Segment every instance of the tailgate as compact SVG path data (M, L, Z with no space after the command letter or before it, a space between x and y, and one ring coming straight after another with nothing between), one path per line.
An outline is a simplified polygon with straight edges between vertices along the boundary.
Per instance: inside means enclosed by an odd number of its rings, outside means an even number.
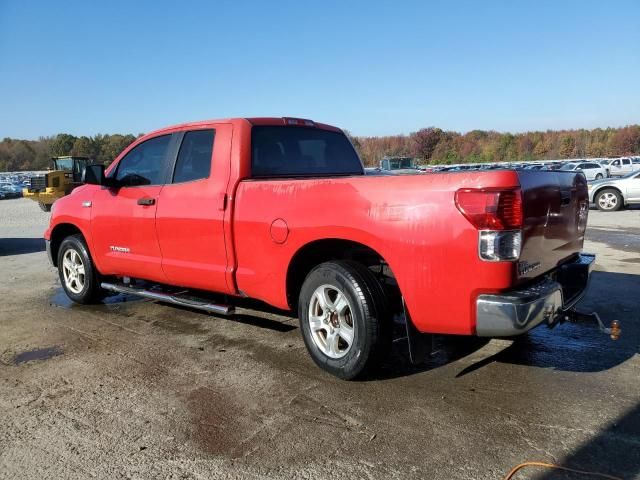
M557 171L539 171L521 170L518 174L523 196L523 241L517 274L519 283L538 276L554 268L582 250L588 215L588 195L586 179L582 173Z

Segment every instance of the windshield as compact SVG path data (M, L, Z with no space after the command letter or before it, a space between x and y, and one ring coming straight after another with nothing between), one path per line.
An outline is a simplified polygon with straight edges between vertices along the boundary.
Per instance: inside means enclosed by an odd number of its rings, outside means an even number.
M71 158L65 158L63 159L54 159L54 166L56 170L64 170L71 171L73 168L73 159Z
M565 164L559 169L565 171L570 171L575 169L576 168L576 164Z

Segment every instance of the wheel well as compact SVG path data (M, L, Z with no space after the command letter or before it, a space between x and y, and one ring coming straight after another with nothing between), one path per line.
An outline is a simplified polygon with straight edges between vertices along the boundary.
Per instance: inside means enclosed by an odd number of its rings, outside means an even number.
M50 242L51 254L53 263L57 268L57 261L58 251L61 244L64 239L68 236L78 234L83 235L79 228L72 224L65 224L58 224L53 230L51 234Z
M593 198L594 202L592 203L596 203L596 199L599 194L604 190L611 189L611 190L615 190L621 197L623 201L624 204L626 201L622 192L619 188L612 186L603 186L595 191L593 195Z
M309 243L296 252L289 265L286 282L287 300L293 312L297 310L298 299L302 285L306 277L313 268L322 263L333 260L351 260L365 265L375 273L389 297L389 303L393 304L392 298L396 297L399 303L400 297L398 286L392 271L382 256L370 247L356 242L338 239L324 239Z

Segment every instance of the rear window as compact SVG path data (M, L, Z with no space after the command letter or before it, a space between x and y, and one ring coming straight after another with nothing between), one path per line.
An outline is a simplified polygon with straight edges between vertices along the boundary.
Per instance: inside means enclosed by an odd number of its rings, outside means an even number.
M197 130L195 131L189 131L185 133L178 155L174 172L173 183L185 182L208 178L210 173L213 146L215 130Z
M363 167L352 145L343 133L324 130L315 128L288 126L253 126L252 131L252 176L257 177L290 176L314 176L363 174Z

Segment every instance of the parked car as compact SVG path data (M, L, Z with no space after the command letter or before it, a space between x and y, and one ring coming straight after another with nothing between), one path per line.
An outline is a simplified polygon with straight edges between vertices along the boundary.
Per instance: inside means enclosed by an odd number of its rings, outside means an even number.
M603 211L616 211L628 205L636 204L640 204L640 171L637 171L620 178L612 178L595 182L589 184L589 200L591 204L595 204L597 208Z
M4 185L0 185L0 192L3 194L3 198L18 198L22 196L22 190L18 187L11 184L2 184Z
M599 164L595 162L583 162L579 163L566 163L558 170L563 171L582 171L587 179L588 180L597 180L604 179L607 175L606 170Z
M581 253L588 212L587 181L578 172L551 176L546 172L509 169L423 175L365 175L362 163L345 134L338 128L308 120L289 118L242 118L177 125L148 134L131 143L109 166L89 165L82 185L55 203L45 238L49 258L57 268L64 291L76 303L96 302L106 291L127 293L229 316L237 299L248 297L298 313L303 340L316 365L346 380L370 371L383 358L392 341L393 318L405 318L408 339L424 339L423 334L476 335L486 337L519 335L542 323L551 326L562 320L584 292L595 257Z
M618 158L614 159L610 159L607 165L610 176L615 177L619 177L624 176L632 172L640 169L640 165L634 164L630 158Z
M416 159L409 157L385 157L380 162L380 170L395 174L408 174L422 173L425 172L418 167Z

